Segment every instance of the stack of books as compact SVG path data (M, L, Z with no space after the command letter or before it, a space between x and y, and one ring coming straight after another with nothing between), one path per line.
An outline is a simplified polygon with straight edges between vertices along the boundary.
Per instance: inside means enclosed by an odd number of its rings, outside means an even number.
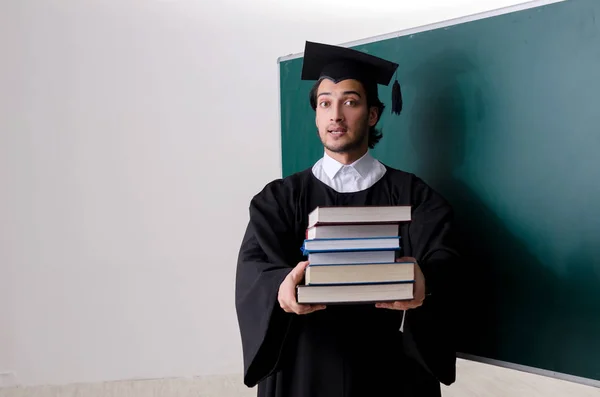
M306 238L301 248L309 263L305 274L304 283L297 286L297 299L299 303L316 304L368 303L413 299L414 263L396 262L396 254L400 248L399 223L411 221L411 206L369 206L367 207L319 207L309 214Z

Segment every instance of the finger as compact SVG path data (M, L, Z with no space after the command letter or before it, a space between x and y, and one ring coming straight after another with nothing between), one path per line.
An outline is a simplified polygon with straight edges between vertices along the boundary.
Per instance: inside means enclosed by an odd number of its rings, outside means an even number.
M314 311L321 310L325 308L325 305L319 304L300 304L295 300L294 300L290 302L290 309L291 309L297 314L306 314L310 313Z
M295 313L299 315L308 314L310 311L311 313L311 306L309 305L297 305L297 306L295 309Z
M422 304L423 303L418 300L410 300L412 301L402 302L401 303L396 306L402 310L414 309L421 306Z
M393 303L387 302L378 302L380 303L376 303L376 307L379 308L390 309L394 309L394 307Z
M395 303L394 304L394 309L397 310L408 310L414 307L412 305L410 302L397 302Z
M297 314L304 314L302 315L313 313L313 312L325 309L326 306L324 305L300 305L300 312Z
M395 302L387 302L377 303L376 306L378 308L384 308L392 310L408 310L418 306L414 305L412 301L397 301Z
M295 302L291 304L291 308L295 313L300 315L305 314L307 314L317 310L321 305L300 304L299 304Z

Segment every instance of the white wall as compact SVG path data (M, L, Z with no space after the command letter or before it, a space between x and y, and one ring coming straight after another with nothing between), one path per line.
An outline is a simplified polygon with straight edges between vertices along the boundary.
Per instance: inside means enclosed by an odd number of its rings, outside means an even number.
M518 3L514 1L432 0L383 2L282 0L245 1L167 0L2 0L0 10L0 372L15 371L19 384L30 385L241 372L241 354L233 297L235 262L246 219L248 200L269 180L280 176L277 57L302 51L305 39L337 44Z

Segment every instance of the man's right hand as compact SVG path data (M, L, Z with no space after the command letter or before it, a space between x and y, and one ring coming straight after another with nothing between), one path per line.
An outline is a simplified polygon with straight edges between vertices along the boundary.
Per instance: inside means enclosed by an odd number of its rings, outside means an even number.
M286 277L279 287L278 300L281 307L286 313L304 314L308 314L318 310L326 309L324 305L314 305L298 304L296 298L296 286L302 281L306 267L308 266L308 261L299 262Z

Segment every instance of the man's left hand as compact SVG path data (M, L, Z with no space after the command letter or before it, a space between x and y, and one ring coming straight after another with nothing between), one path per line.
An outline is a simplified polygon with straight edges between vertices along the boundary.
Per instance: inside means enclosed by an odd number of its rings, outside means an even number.
M417 308L422 305L425 298L425 278L415 258L411 257L403 257L396 260L398 262L413 262L415 265L415 276L413 290L413 299L409 300L389 302L384 302L376 303L376 307L395 310L405 310Z

